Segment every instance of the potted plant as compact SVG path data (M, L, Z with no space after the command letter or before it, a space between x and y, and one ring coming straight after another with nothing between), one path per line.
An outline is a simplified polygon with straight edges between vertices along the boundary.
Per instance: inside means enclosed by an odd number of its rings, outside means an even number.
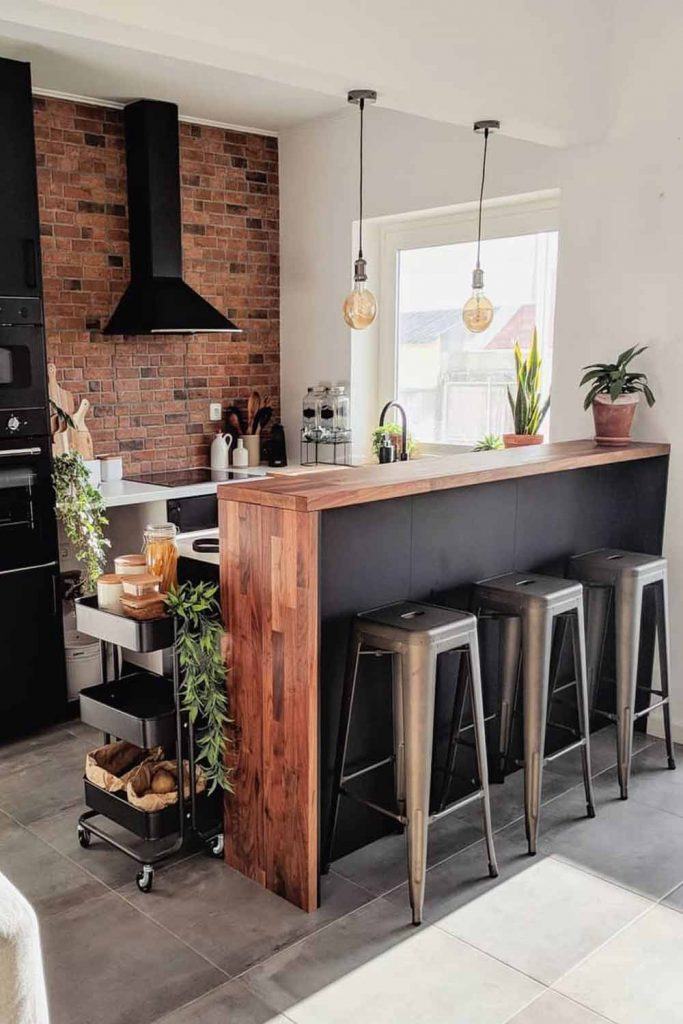
M514 350L517 385L517 393L515 399L508 387L507 394L514 422L514 433L502 435L505 448L529 445L541 444L544 438L538 431L547 413L550 402L550 396L542 405L540 384L541 378L541 359L539 354L537 332L534 328L531 346L525 358L517 341Z
M645 373L629 371L628 367L632 360L645 351L647 346L639 347L633 346L620 354L614 364L595 363L582 368L585 372L579 386L590 385L584 401L584 410L592 406L595 429L595 439L598 444L617 445L628 443L636 407L643 393L649 408L656 402Z
M399 451L400 449L402 433L402 428L398 423L392 422L383 425L374 429L371 436L372 440L372 451L375 456L379 458L379 449L384 435L388 435L391 442ZM408 434L407 442L408 454L413 455L416 449L416 445L411 435Z
M505 447L502 439L499 435L492 433L484 435L476 444L472 449L474 452L478 452L492 450L500 450Z

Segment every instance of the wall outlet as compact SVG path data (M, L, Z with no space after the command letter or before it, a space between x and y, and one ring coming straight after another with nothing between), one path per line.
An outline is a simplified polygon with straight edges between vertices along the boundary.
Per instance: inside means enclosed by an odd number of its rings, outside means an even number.
M220 402L211 402L209 408L209 415L210 421L215 422L220 422L222 418L222 406Z

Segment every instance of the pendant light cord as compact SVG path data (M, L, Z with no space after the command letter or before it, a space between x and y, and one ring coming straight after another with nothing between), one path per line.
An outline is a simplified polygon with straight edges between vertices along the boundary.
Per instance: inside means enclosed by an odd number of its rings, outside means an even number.
M364 127L364 109L365 101L362 97L359 102L360 116L360 143L359 148L360 162L359 185L359 258L363 258L363 248L362 244L363 238L363 153Z
M489 132L489 128L485 128L484 133L484 145L482 171L481 183L479 200L478 223L478 236L477 245L476 268L480 270L480 252L481 240L482 218L482 209L485 181L486 167L487 151Z

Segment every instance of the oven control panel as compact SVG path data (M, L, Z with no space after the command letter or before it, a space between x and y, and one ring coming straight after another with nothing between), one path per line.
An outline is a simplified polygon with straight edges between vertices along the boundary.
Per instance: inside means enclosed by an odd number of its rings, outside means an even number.
M38 408L23 409L22 408L0 410L0 438L7 438L40 435L46 435L49 431L48 419L46 410Z

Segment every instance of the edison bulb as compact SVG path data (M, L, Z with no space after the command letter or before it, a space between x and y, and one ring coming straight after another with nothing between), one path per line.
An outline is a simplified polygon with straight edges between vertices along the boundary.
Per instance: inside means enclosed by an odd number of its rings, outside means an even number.
M463 307L462 313L462 317L467 330L473 333L479 333L485 331L490 325L493 319L494 313L494 308L489 299L485 296L481 290L475 289L470 298Z
M365 288L364 282L358 280L354 285L353 289L346 298L343 305L343 314L347 325L356 330L366 329L375 319L377 311L377 302L372 292Z

